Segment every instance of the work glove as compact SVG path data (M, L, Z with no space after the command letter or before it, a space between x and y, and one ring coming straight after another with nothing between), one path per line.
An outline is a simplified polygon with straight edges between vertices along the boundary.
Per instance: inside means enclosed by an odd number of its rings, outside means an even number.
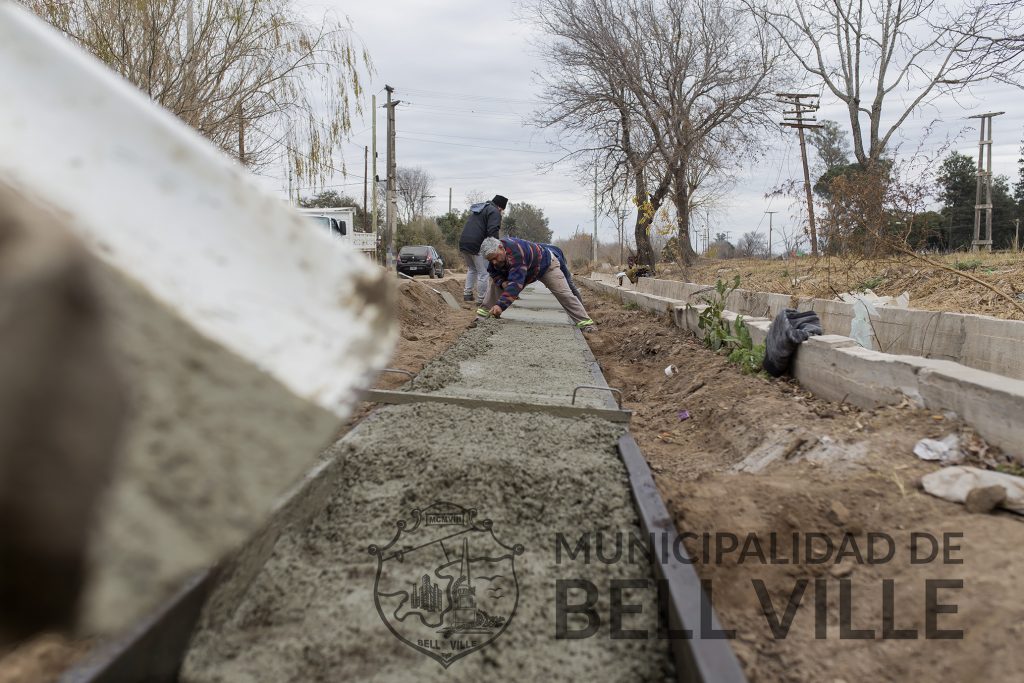
M799 312L794 309L785 309L777 315L768 332L765 354L762 366L765 371L776 377L780 376L788 370L792 355L796 352L798 346L813 335L821 335L823 331L819 318L814 311Z

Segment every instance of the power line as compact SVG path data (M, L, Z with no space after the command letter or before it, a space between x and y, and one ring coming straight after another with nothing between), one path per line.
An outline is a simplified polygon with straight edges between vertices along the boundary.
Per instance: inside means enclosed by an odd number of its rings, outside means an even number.
M405 135L397 136L399 139L429 143L488 150L497 151L503 151L517 153L540 154L547 154L558 153L560 150L549 150L545 151L539 150L529 150L506 148L494 147L459 143L410 137Z

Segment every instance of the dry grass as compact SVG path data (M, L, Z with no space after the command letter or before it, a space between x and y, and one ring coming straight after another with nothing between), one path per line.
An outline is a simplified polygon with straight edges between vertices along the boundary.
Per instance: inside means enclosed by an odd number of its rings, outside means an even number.
M970 253L928 257L948 266L952 271L938 268L912 257L902 255L879 259L826 257L768 261L753 259L717 260L704 259L684 271L676 264L658 264L658 277L712 284L719 278L730 279L739 273L743 289L831 299L844 292L870 288L878 295L895 295L909 291L911 308L980 314L1009 319L1024 319L1024 315L1007 299L969 279L966 274L983 280L1020 304L1024 304L1024 253L999 252L974 254Z

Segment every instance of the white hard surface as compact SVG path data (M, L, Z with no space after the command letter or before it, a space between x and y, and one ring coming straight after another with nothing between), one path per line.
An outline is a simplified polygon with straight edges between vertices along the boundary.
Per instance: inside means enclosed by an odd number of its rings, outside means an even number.
M390 356L398 329L389 312L365 306L366 293L385 288L384 273L355 250L332 241L278 199L262 191L248 172L179 120L37 18L6 0L0 0L0 181L68 216L70 225L95 253L135 279L201 332L265 370L297 394L343 416L354 400L353 387L365 384Z

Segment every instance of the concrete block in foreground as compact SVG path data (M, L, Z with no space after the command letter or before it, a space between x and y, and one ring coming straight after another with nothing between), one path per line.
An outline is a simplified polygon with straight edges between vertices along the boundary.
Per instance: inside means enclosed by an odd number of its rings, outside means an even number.
M26 11L9 2L0 9L0 181L57 214L88 249L111 330L116 363L128 386L130 415L116 469L91 550L92 574L85 591L84 630L93 634L114 631L154 606L188 575L215 562L263 522L279 497L310 465L390 355L396 335L385 274L355 252L317 231L275 197L264 194L248 173L188 127Z
M1008 452L1019 456L1024 454L1024 381L1001 376L951 363L924 369L919 374L918 380L919 390L926 406L933 410L952 410L977 429L986 440Z

